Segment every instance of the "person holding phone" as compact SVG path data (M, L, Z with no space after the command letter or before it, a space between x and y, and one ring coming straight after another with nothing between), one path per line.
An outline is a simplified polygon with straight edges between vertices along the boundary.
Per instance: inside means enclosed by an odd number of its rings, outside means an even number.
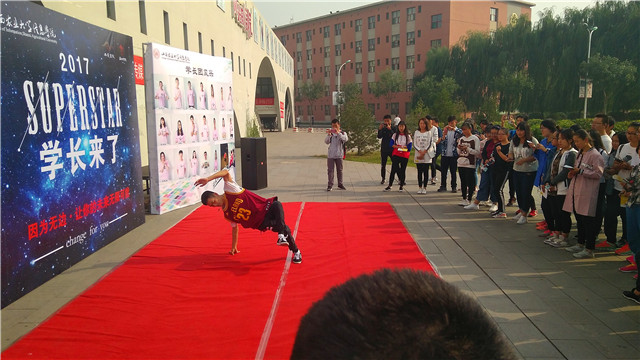
M392 124L391 115L388 114L384 116L383 121L379 126L377 137L379 139L381 139L380 145L381 165L381 180L380 184L384 184L386 177L386 168L387 160L391 159L392 155L393 149L390 144L391 142L391 138L397 129Z
M538 161L533 155L538 143L536 139L532 137L529 125L525 120L517 124L516 135L511 141L509 152L509 157L513 162L513 174L515 187L519 210L517 214L514 218L520 225L527 223L527 216L531 207L531 195L538 167Z
M331 128L326 130L327 134L325 138L325 144L329 145L328 149L327 164L328 184L327 191L331 191L334 183L334 167L337 171L338 188L345 191L346 189L343 183L343 169L344 149L344 145L348 140L348 134L340 129L340 123L338 119L333 119Z

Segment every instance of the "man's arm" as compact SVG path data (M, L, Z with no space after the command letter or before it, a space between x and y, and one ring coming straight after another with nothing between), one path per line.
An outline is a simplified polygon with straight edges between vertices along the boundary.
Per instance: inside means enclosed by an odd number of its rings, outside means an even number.
M236 223L236 225L232 227L232 233L231 231L232 241L232 248L229 253L232 255L239 253L238 248L237 250L238 240L239 227Z
M203 186L207 184L208 182L217 178L222 178L226 181L232 181L231 175L230 174L227 169L223 169L206 178L202 178L198 179L195 183L196 186Z

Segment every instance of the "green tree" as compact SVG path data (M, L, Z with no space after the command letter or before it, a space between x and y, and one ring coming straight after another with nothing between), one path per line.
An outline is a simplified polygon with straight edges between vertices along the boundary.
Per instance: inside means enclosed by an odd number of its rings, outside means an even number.
M411 112L407 115L405 121L410 132L418 129L418 124L419 120L429 114L429 108L421 101L423 100L419 100L416 104L412 106Z
M403 91L405 84L405 80L403 72L387 69L381 73L378 82L374 83L372 88L372 92L376 98L383 97L385 100L387 105L390 106L397 93Z
M581 65L580 70L590 78L593 79L594 93L601 93L603 98L602 100L603 106L602 111L606 113L608 108L610 109L614 99L620 95L632 90L631 87L636 86L637 68L629 61L621 61L615 57L597 54L591 58L589 63L583 62Z
M510 71L505 67L493 81L492 85L498 95L499 110L505 111L509 114L519 108L524 91L529 90L533 88L533 83L524 70L514 71Z
M341 127L348 133L349 140L346 144L347 150L357 149L357 154L360 155L373 151L378 146L377 133L377 129L374 117L366 106L361 97L358 96L345 103L345 107L342 113Z
M420 103L424 104L433 117L435 116L442 120L446 120L449 115L457 115L463 112L464 108L463 102L457 97L456 93L460 87L453 78L445 77L438 81L434 76L426 76L414 86L413 108L417 107Z
M309 105L310 105L311 109L314 109L314 105L317 100L321 98L324 94L324 85L322 81L315 81L311 82L307 82L303 83L300 87L300 93L299 91L301 101L308 101ZM312 126L313 122L314 117L312 117Z

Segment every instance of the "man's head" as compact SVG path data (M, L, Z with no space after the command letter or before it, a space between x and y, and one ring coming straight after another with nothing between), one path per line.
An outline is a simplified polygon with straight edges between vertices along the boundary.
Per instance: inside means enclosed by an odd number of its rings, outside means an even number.
M449 126L454 127L456 126L457 122L456 116L454 115L449 115L447 121Z
M607 114L599 113L594 116L594 117L592 121L591 126L592 129L597 131L600 135L602 135L606 134L606 132L608 124L608 118Z
M340 123L338 119L333 119L331 123L332 129L339 131L340 129Z
M606 126L606 130L608 134L612 134L611 133L613 129L615 124L615 120L612 116L608 116L608 123Z
M384 115L383 120L383 122L387 125L391 125L392 120L391 115L387 114L388 115Z
M224 204L224 196L218 194L211 191L205 191L201 196L201 200L202 204L206 206L217 207L222 207Z
M520 114L516 116L516 120L515 121L516 125L523 121L526 122L528 121L528 116L524 114Z
M515 359L513 351L498 328L477 302L452 285L426 272L405 269L395 271L384 269L371 274L359 276L329 290L322 299L315 303L301 320L290 359L374 358L398 359L402 358L419 359Z

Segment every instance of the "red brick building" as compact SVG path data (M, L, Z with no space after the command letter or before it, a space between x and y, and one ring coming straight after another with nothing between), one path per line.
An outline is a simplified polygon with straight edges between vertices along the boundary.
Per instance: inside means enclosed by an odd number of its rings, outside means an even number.
M325 123L337 116L337 107L332 105L332 92L337 90L338 72L341 65L349 60L340 73L341 84L354 83L359 84L365 102L379 120L386 114L397 114L403 118L409 113L414 76L425 70L426 54L432 47L453 45L470 31L482 31L491 32L523 14L531 18L531 8L535 3L523 1L383 1L321 16L308 20L274 28L273 30L294 60L296 97L303 82L320 81L324 84L324 96L311 105L306 101L296 103L296 117L303 122ZM390 107L382 97L377 98L370 92L370 87L387 68L403 72L406 80L405 91L396 94Z

